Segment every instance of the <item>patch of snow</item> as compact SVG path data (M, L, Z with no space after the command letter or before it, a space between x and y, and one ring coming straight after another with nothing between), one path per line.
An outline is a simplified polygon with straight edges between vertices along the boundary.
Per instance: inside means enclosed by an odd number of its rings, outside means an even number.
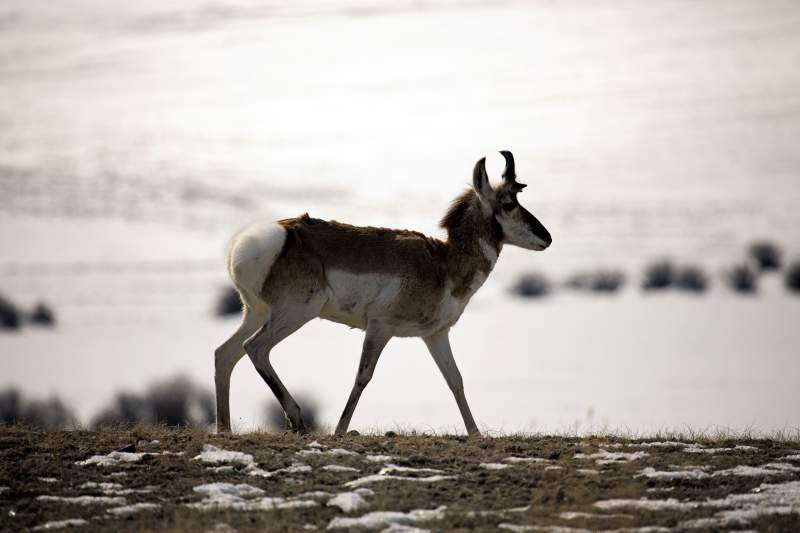
M310 443L306 445L306 447L311 448L323 448L323 447L319 442L315 440Z
M489 470L500 470L504 469L509 468L509 464L497 463L480 463L479 467Z
M88 524L86 520L78 518L79 519L68 519L48 522L40 525L33 528L33 531L50 530L59 529L67 527L75 527L82 526Z
M399 472L412 473L426 473L437 474L444 473L444 471L439 469L427 468L418 468L401 466L394 464L389 463L379 472L384 473L395 473Z
M107 512L118 516L126 516L135 514L141 511L148 511L155 510L161 507L160 504L152 503L137 503L137 504L115 507L107 510Z
M122 497L96 496L83 495L83 496L68 497L45 495L37 496L37 501L58 503L62 503L82 505L124 505L128 502Z
M407 525L393 524L383 530L379 533L430 533L430 530Z
M657 441L653 442L646 442L635 444L631 444L631 446L648 447L686 447L693 446L693 444L675 441Z
M587 475L599 475L601 471L594 469L581 468L576 470L576 472Z
M10 488L7 486L0 486L0 494L1 494L9 490Z
M275 508L280 509L286 509L303 508L314 507L319 505L316 501L310 500L294 500L290 501L285 501L283 502L275 501Z
M369 454L364 457L364 461L365 460L369 462L384 463L390 461L394 459L394 457L389 455L381 455L379 454L375 455Z
M435 475L424 477L411 477L394 475L394 473L432 473L436 474L444 472L438 469L405 467L392 464L388 464L376 474L366 476L345 483L344 486L349 487L358 487L366 484L388 480L397 480L421 482L435 482L456 478L453 476Z
M194 486L193 491L201 494L207 497L214 498L226 498L230 497L241 498L264 495L263 489L246 484L235 484L220 482Z
M394 480L418 482L426 483L446 480L455 479L455 476L450 476L436 475L418 478L389 475L376 474L367 476L345 483L344 486L349 487L360 487L360 486L372 483L389 480Z
M336 517L328 524L327 529L350 528L369 528L374 529L380 527L389 527L393 525L414 525L419 522L424 522L443 519L445 515L446 506L441 506L436 509L430 510L413 510L408 512L384 511L375 511L356 518Z
M156 455L151 453L145 453L123 452L113 451L106 455L95 455L83 461L79 461L74 464L84 466L88 465L109 466L115 466L124 463L140 462L146 455Z
M591 533L591 531L586 529L574 528L566 526L545 526L525 525L521 525L506 523L502 523L497 526L498 528L516 532L539 531L551 533Z
M157 440L154 440L150 441L150 444L160 444L160 441L156 439Z
M720 470L713 473L714 476L748 476L750 477L761 476L780 475L789 472L795 472L800 471L800 467L796 467L787 463L769 463L758 467L754 467L745 465L738 465L730 469Z
M107 482L103 482L99 483L95 482L85 482L79 487L82 489L94 489L104 491L106 491L118 489L122 489L122 485L117 483Z
M559 514L559 518L566 520L572 520L581 518L594 519L617 519L619 518L630 519L634 518L633 515L623 514L605 514L582 512L563 512Z
M252 455L237 451L233 451L221 449L209 444L205 444L201 453L192 459L197 460L207 463L235 463L247 466L254 464L254 459Z
M472 511L465 512L465 516L471 518L478 517L499 516L503 516L510 513L516 513L527 512L530 508L530 506L526 506L522 507L512 508L496 510Z
M53 483L60 482L60 480L56 478L50 477L40 477L37 479L41 482L46 483ZM0 492L2 492L2 488L0 488Z
M207 467L206 470L214 473L227 474L232 473L236 470L233 466L229 465L222 465L224 466L212 467Z
M706 507L724 508L712 517L691 520L680 523L678 527L691 528L716 528L739 527L747 524L752 520L763 515L800 513L800 481L794 481L781 484L763 484L750 493L729 495L725 498L703 502Z
M348 513L362 509L368 505L362 494L357 491L339 493L328 501L326 505L329 506L337 507L344 512Z
M593 459L597 465L613 464L625 462L629 462L635 460L640 459L649 455L647 452L639 451L630 453L624 452L610 452L601 448L598 452L591 454L577 453L573 458L580 459Z
M277 509L288 509L312 507L318 505L316 501L293 498L288 499L279 497L263 497L264 490L247 484L211 483L194 487L194 491L207 496L202 501L186 505L189 507L203 511L221 509L230 509L250 511L263 511Z
M137 494L150 493L158 487L149 486L139 489L123 489L121 484L109 482L86 482L79 487L85 489L97 490L108 496L121 496L133 494Z
M514 464L517 463L538 463L547 462L547 460L542 458L536 457L522 457L511 456L502 460L505 462Z
M314 491L310 492L303 493L297 496L298 498L321 499L328 499L334 496L333 494L328 492L322 491ZM362 490L370 490L368 489L359 489Z
M260 477L269 478L281 473L306 473L312 471L312 467L303 463L295 462L290 465L290 466L272 471L263 470L255 464L252 464L243 470L249 475Z
M360 455L356 452L340 448L336 448L328 450L323 450L314 448L312 449L306 449L296 452L296 455L301 456L321 455L342 456L355 456Z
M669 481L679 479L704 479L710 477L710 475L699 469L664 471L658 471L651 467L647 467L640 471L635 477L645 477L650 479L663 480Z
M544 470L549 471L557 470L561 470L565 467L557 465L556 465L547 465Z
M662 500L651 500L644 498L639 499L615 499L603 500L595 502L593 506L604 510L608 510L622 508L634 508L654 511L669 510L689 510L699 508L702 504L698 502L689 501L683 502L673 498Z
M800 454L792 454L794 455L789 455L785 456L781 459L786 460L800 461Z
M322 466L322 470L337 472L359 472L360 470L356 468L339 465L333 464Z
M119 471L121 472L114 472L109 474L109 476L114 477L127 477L127 472Z

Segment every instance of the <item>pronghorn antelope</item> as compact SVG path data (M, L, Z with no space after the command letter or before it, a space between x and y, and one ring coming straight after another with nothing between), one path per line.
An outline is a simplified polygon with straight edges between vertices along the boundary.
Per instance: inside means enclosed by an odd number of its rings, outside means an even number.
M235 365L246 352L259 373L283 407L290 429L304 431L300 408L285 387L268 360L273 347L316 316L366 331L356 380L335 431L339 434L346 432L360 395L370 380L382 350L392 337L422 337L453 394L469 434L479 434L464 394L462 379L453 357L448 336L449 329L456 323L472 295L480 288L493 267L504 244L540 251L551 245L551 236L542 224L517 202L517 195L526 185L517 182L513 154L502 150L506 162L502 183L492 187L488 181L484 157L475 164L472 187L455 199L440 224L448 233L446 242L413 231L355 226L303 216L249 226L233 237L228 256L228 271L244 304L242 325L215 353L215 376L218 431L230 431L229 395L230 377Z

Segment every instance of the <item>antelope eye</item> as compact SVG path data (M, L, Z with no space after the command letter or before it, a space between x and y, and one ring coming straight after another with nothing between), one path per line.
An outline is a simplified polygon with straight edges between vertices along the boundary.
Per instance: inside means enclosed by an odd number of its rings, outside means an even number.
M515 206L516 205L512 202L508 202L510 203L503 203L502 206L503 210L509 212L507 211L511 211Z

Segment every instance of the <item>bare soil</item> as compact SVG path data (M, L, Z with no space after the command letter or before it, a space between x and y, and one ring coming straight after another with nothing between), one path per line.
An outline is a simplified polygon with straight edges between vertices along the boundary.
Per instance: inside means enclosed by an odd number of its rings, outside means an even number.
M744 439L699 440L701 447L722 449L711 452L690 453L684 445L642 446L648 440L607 437L511 436L484 438L457 436L404 435L345 436L256 433L235 435L215 435L202 430L147 427L47 432L16 426L0 426L0 488L0 531L28 530L52 521L81 518L89 522L78 529L96 531L280 531L325 530L336 516L358 517L373 511L408 511L446 506L443 518L415 524L431 531L502 531L500 524L532 527L528 530L556 531L555 526L591 531L653 527L679 531L687 529L690 520L715 516L721 508L701 506L689 509L644 510L640 508L602 509L595 502L612 499L639 499L702 502L744 494L759 495L767 484L789 484L800 481L800 461L790 458L800 453L800 444L792 440ZM373 490L365 508L347 513L322 501L315 507L263 511L199 510L186 506L203 498L192 488L211 482L244 483L263 489L268 497L292 497L310 491L345 492L344 483L380 471L387 462L406 467L439 469L452 479L426 483L403 480L383 480L363 486ZM80 487L87 482L115 482L127 489L151 489L123 496L128 504L157 503L159 508L119 517L108 512L110 505L85 505L38 500L41 495L65 496L102 495L103 490ZM312 466L310 473L283 473L267 478L248 475L239 465L231 472L214 472L203 462L193 459L208 444L253 455L259 469L278 470L298 461ZM766 510L722 526L709 523L694 530L800 531L800 507L796 500L788 501L782 511ZM111 466L77 465L78 461L124 448L149 453L140 461ZM699 469L710 474L696 479L653 479L640 475L647 466L659 471ZM741 465L757 467L776 463L797 467L774 468L772 473L753 475L712 475ZM648 454L607 464L575 454L592 454L600 451ZM295 455L315 440L325 449L343 448L358 455ZM493 470L481 463L503 463L509 456L543 459ZM359 472L322 470L328 463L358 468ZM367 454L390 455L391 461L371 462L364 459ZM431 474L409 472L400 476L417 477Z

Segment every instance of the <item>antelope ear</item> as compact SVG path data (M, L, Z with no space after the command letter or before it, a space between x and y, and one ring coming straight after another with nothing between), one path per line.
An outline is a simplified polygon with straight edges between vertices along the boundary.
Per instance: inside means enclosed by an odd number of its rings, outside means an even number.
M479 160L475 165L473 173L473 187L481 199L488 202L492 202L495 198L494 191L489 182L485 166L485 157Z

